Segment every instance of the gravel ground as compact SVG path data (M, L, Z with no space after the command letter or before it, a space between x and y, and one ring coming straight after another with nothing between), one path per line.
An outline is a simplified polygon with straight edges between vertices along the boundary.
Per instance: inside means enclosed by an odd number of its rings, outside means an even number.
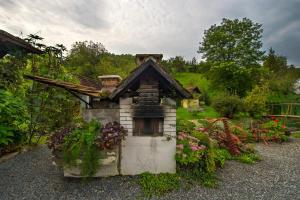
M30 152L24 153L4 163L0 164L0 199L75 199L141 199L142 195L141 190L137 182L137 177L121 176L115 177L94 179L86 182L76 179L64 178L61 170L53 166L50 157L50 151L44 146L36 149ZM218 188L214 189L205 188L201 186L194 186L188 190L182 189L164 196L163 199L231 199L268 199L300 200L300 139L294 139L289 143L265 145L261 144L256 146L262 157L262 161L253 165L248 165L232 161L226 163L224 169L219 171L219 175L221 178Z

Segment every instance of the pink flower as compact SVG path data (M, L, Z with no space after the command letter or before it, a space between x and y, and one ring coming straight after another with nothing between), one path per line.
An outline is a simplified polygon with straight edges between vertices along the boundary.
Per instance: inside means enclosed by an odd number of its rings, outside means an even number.
M178 138L179 140L183 140L185 138L181 135L179 135Z
M198 146L191 146L192 151L197 151L198 150Z
M197 129L200 131L205 132L208 130L206 128L202 127L201 127Z
M183 149L184 148L183 144L178 144L176 147L179 149Z

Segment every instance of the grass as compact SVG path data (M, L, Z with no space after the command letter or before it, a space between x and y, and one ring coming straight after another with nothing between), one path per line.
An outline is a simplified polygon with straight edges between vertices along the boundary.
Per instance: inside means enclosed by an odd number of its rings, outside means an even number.
M181 107L177 108L177 119L180 120L189 120L196 119L211 118L215 118L219 117L219 115L213 108L208 106L204 106L204 111L201 112L197 111L189 111L188 109L184 108Z
M204 74L195 73L191 73L185 72L187 73L177 73L175 76L176 80L177 80L185 87L192 86L196 86L200 88L200 90L204 91L208 91L209 87L210 89L211 83L202 75Z
M174 190L178 190L180 186L180 177L176 174L163 173L159 174L151 174L148 172L141 174L140 179L139 181L142 188L143 192L146 197L150 198L153 196L161 196L165 194Z
M300 131L298 132L292 133L292 135L291 136L295 138L299 138L300 140Z
M216 174L212 173L200 172L199 170L193 171L193 169L185 169L187 170L182 170L178 172L180 177L182 177L190 187L196 184L199 184L205 187L212 188L216 188L219 180Z
M217 89L212 87L212 83L207 79L206 78L203 74L197 73L183 72L185 73L176 73L175 76L176 80L177 80L185 87L193 86L197 86L200 90L205 99L209 102L217 95L223 94L224 92L223 90Z
M258 154L252 153L244 153L239 156L233 158L233 160L236 160L246 164L252 164L256 163L256 162L261 160L260 156Z

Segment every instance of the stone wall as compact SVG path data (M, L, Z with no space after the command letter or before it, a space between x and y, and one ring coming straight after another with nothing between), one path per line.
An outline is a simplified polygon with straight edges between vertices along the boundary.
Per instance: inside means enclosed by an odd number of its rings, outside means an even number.
M103 126L104 125L109 122L111 122L115 121L120 122L120 115L119 108L113 108L105 109L101 108L99 109L82 109L82 115L84 120L89 122L90 121L93 119L101 120L100 121Z
M121 150L121 157L120 170L121 174L126 175L132 175L139 174L144 172L159 173L167 172L172 173L176 173L176 163L175 159L176 149L176 110L173 106L164 105L164 136L159 136L155 137L151 136L133 136L133 122L132 115L133 111L131 107L132 103L132 98L120 98L120 124L125 127L128 131L128 135L124 141L122 141ZM172 136L170 140L168 136Z

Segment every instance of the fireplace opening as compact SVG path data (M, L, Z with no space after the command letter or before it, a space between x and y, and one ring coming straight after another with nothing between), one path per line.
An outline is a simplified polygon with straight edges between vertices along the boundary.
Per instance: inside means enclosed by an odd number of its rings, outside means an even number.
M133 136L162 136L163 134L163 118L134 118L133 123Z

